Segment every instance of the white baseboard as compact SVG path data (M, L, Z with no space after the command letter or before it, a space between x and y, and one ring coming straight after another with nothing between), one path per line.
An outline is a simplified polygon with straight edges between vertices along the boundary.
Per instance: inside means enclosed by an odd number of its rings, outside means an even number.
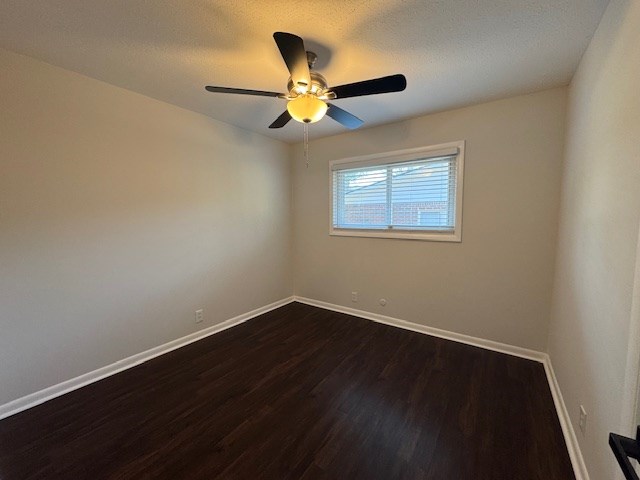
M395 318L303 297L295 296L294 301L325 309L355 316L388 325L453 341L470 345L539 362L543 364L567 448L575 475L576 480L590 480L579 445L551 363L550 357L546 353L471 336L434 328Z
M490 350L536 361L543 363L546 354L542 352L502 343L440 329L419 324L387 316L330 303L302 297L296 296L293 298L297 302L329 310L347 314L374 321L380 323L457 342L479 347Z
M550 358L548 354L544 354L545 357L543 363L557 413L573 468L577 480L589 480L589 476L574 429L555 374Z
M159 356L232 327L294 301L294 297L289 297L232 318L212 326L131 356L95 370L17 399L0 406L0 420L77 389L138 365Z

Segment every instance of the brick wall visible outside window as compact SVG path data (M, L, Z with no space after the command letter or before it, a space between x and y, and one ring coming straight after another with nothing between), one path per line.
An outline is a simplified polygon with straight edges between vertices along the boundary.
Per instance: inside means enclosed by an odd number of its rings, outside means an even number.
M386 204L382 203L375 203L373 204L348 204L343 207L344 222L348 224L373 225L386 225ZM431 212L446 213L447 209L447 202L408 202L406 203L398 203L393 205L393 223L401 225L420 225L420 212Z

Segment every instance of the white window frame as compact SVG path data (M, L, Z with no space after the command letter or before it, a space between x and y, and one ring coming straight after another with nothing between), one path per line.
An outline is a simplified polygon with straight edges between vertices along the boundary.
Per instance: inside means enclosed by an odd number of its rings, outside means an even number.
M463 179L464 169L465 141L459 141L430 146L334 160L329 162L329 235L334 236L365 237L450 242L461 242L462 238ZM450 153L452 149L457 149L456 170L455 219L454 231L423 230L379 229L370 229L336 228L333 224L334 212L333 191L334 193L333 176L336 165L353 164L354 168L365 165L370 166L403 162L442 155L445 151Z

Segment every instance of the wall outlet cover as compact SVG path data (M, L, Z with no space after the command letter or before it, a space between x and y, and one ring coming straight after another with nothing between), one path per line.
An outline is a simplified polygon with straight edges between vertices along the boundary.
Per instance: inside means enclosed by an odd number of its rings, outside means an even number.
M580 409L579 426L582 433L585 434L586 430L587 414L585 409L584 406L580 405Z

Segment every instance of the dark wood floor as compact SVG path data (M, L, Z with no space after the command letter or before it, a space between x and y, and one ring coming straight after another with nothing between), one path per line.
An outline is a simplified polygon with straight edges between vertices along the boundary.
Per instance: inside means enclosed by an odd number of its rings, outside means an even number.
M574 478L543 368L537 363L294 303L238 326L51 401L0 422L0 479L5 480L54 479L431 479L445 480L516 479L564 480Z

